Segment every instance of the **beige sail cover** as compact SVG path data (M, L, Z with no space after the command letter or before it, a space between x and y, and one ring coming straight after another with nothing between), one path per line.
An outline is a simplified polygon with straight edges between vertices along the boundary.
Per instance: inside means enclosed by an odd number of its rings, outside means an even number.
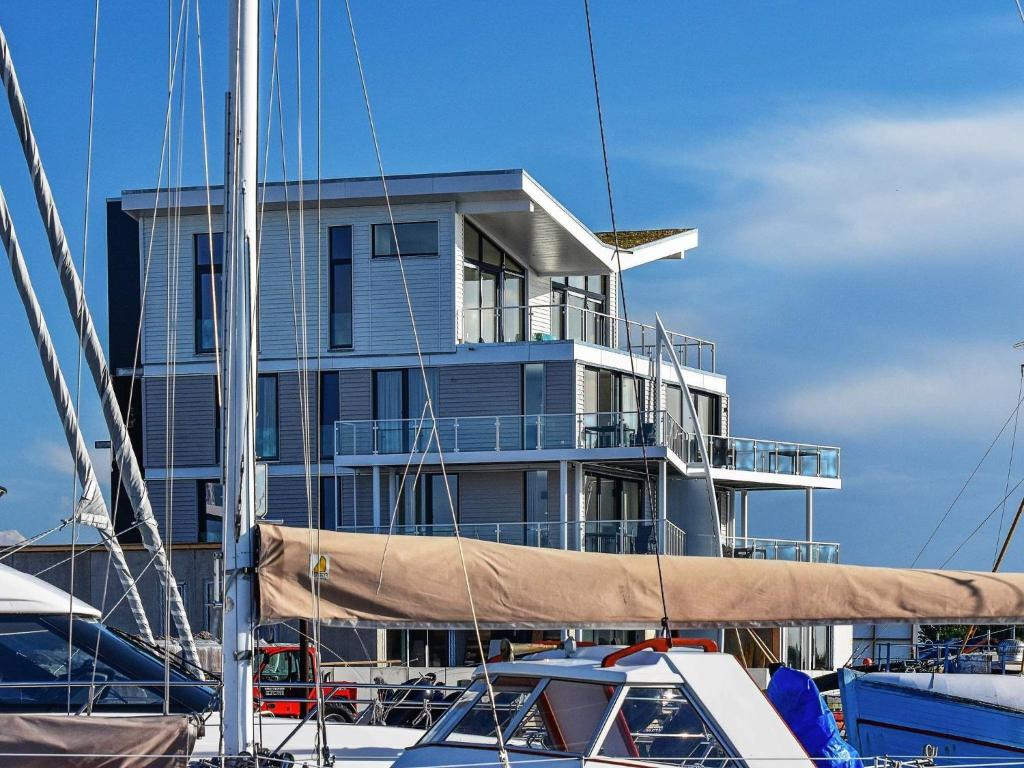
M864 622L987 623L1018 623L1024 620L1024 574L925 570L700 557L661 557L670 624L674 627L765 627ZM663 613L656 559L650 555L609 555L500 544L463 539L462 548L480 626L538 628L563 627L647 628L659 626ZM322 621L346 625L381 625L395 627L469 627L473 622L456 538L338 533L324 531L319 536L322 557L316 576ZM261 623L314 617L311 584L316 557L311 557L306 529L260 524L257 588Z
M197 734L196 723L184 716L99 717L35 714L0 714L0 767L52 768L69 766L87 768L184 768L194 747Z

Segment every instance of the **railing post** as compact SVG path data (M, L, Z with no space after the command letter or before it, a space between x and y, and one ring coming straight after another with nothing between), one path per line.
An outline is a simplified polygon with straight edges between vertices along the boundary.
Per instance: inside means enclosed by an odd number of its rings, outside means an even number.
M373 454L376 455L379 453L378 435L378 425L376 421L373 421L372 426L372 432Z
M500 442L500 416L495 416L495 451L501 451Z
M495 523L495 539L496 543L501 543L501 523Z
M540 450L542 446L541 425L541 418L540 414L535 416L536 428L536 449Z
M456 416L453 423L454 435L454 443L453 452L459 452L459 420Z

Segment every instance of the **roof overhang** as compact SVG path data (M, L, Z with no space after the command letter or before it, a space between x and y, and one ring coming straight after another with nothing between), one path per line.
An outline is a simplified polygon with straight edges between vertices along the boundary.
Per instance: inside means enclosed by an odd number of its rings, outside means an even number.
M618 254L574 216L523 169L475 172L392 176L387 178L387 195L394 204L417 202L455 202L456 210L480 226L493 239L541 275L607 274L663 259L679 259L698 245L698 230L690 229L629 249L620 249ZM181 213L204 213L208 206L218 214L223 206L223 188L188 187L177 190L129 190L121 194L121 209L137 219L165 215L170 211L167 201L172 198ZM385 201L384 187L379 177L322 180L319 185L320 206L325 208L381 204ZM270 211L296 205L301 199L308 207L316 204L318 192L317 180L269 184L262 185L258 203Z

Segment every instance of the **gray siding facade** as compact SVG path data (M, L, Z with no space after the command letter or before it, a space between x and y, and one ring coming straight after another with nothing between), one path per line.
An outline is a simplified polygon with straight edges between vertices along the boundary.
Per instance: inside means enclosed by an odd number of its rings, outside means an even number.
M194 376L178 375L173 381L163 377L145 378L143 387L144 449L144 462L147 467L191 467L212 466L218 463L218 417L216 405L216 379L212 376Z

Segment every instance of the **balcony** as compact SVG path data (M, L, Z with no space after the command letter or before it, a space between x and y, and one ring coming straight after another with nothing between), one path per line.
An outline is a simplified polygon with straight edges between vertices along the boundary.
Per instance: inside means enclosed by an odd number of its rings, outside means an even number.
M797 562L838 563L840 545L836 543L741 537L730 537L723 540L723 556L732 558L777 560Z
M534 341L574 340L623 351L627 351L627 339L635 353L652 359L655 354L657 333L654 326L575 306L559 304L521 306L470 308L463 309L463 343L492 343ZM714 342L675 332L669 332L669 340L682 366L713 373L716 369L716 355Z
M335 423L335 456L344 458L439 453L439 447L453 459L464 454L492 454L504 452L562 451L616 451L621 458L629 458L635 449L660 448L672 453L679 460L690 465L702 463L696 435L686 432L665 410L563 414L476 416L427 419L340 421ZM784 478L802 478L831 482L840 479L840 449L832 447L711 435L706 437L709 457L713 470L769 474Z
M813 478L840 479L840 449L835 447L738 437L711 435L706 437L710 463L713 468L741 471ZM700 461L699 451L691 436L686 445L686 460L691 463Z
M655 554L657 547L656 524L648 520L626 520L622 521L548 522L523 522L463 523L459 525L460 535L465 538L508 544L615 554ZM449 524L431 524L427 525L398 525L391 527L390 532L395 535L432 536L455 536L454 526ZM662 553L668 555L683 555L685 550L685 533L671 522L663 521L665 531ZM341 530L349 532L388 534L388 526L344 526Z
M445 453L523 451L569 449L574 450L629 448L667 445L666 438L682 445L678 428L664 411L656 412L621 412L566 414L480 416L427 419L340 421L335 423L335 452L337 456L360 456L385 454L438 453L438 441Z

